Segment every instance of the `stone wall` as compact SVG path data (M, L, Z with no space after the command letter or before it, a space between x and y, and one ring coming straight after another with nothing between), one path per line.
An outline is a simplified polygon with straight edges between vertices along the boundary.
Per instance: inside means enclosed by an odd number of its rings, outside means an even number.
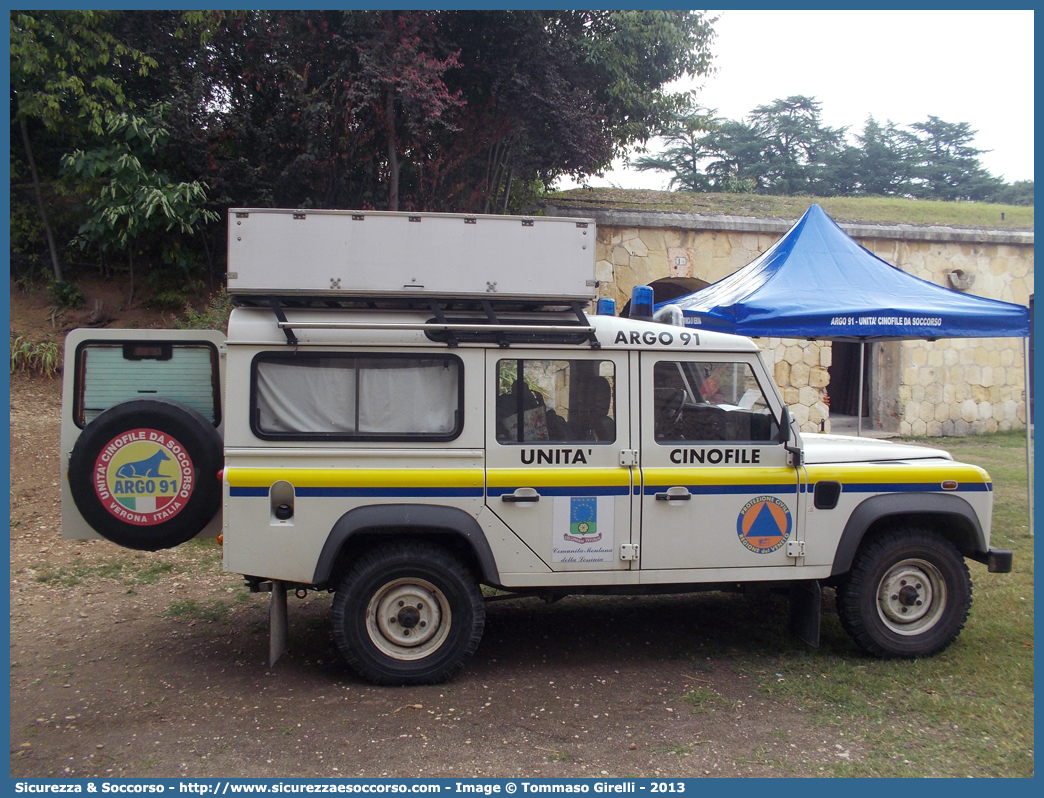
M937 341L907 341L868 345L871 386L870 427L910 435L965 435L1024 427L1026 417L1023 339L946 339ZM772 245L794 222L784 220L710 215L558 208L548 208L549 215L594 217L598 225L596 276L602 282L601 295L615 299L619 308L630 298L632 287L670 276L696 277L713 283L740 269ZM1027 305L1033 292L1033 232L897 225L841 224L845 231L878 257L922 279L979 296ZM785 400L805 431L829 431L829 371L832 356L831 343L769 338L758 340Z

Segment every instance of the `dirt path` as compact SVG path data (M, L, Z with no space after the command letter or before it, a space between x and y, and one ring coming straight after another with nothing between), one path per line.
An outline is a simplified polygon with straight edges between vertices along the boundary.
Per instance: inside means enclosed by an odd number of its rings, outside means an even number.
M799 712L767 700L758 685L774 677L773 657L792 646L783 632L786 603L770 597L709 595L650 598L571 598L550 606L531 599L492 603L479 653L450 685L419 688L376 688L356 680L342 667L328 630L329 595L290 600L290 651L271 671L267 667L267 596L248 594L237 575L222 573L218 546L199 541L159 554L129 552L104 541L61 541L58 498L60 382L13 377L11 402L11 774L15 777L77 776L242 777L336 776L804 776L860 753L830 729L813 728Z

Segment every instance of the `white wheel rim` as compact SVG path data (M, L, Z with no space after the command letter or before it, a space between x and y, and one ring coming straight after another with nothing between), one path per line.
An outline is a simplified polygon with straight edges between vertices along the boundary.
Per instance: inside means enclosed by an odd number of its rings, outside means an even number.
M894 633L906 636L922 634L936 625L942 617L947 601L946 585L941 573L936 566L924 560L914 558L901 561L892 567L882 578L877 592L878 614L885 626Z
M417 578L402 578L387 583L375 591L366 608L367 633L372 643L385 655L400 661L412 661L422 659L434 653L446 640L452 621L450 606L444 594L430 582Z

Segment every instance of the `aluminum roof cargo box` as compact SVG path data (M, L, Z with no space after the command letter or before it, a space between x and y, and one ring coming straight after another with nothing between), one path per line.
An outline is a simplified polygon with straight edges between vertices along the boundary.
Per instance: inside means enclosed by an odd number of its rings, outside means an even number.
M229 209L228 284L229 294L320 297L421 296L428 298L550 299L591 301L595 296L595 222L589 219L330 210Z

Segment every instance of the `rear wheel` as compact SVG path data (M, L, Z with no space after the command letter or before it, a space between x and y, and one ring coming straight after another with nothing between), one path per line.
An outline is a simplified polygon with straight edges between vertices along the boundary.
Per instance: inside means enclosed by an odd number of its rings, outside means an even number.
M951 542L924 529L903 528L881 535L864 544L858 553L849 574L837 591L838 612L843 626L859 646L872 655L884 658L911 658L936 654L951 645L963 627L971 606L972 588L969 572L961 554Z
M334 638L344 659L356 674L377 684L436 684L454 677L476 650L484 627L484 604L479 587L467 568L445 550L427 543L389 545L372 551L355 563L343 580L335 596L332 611Z

